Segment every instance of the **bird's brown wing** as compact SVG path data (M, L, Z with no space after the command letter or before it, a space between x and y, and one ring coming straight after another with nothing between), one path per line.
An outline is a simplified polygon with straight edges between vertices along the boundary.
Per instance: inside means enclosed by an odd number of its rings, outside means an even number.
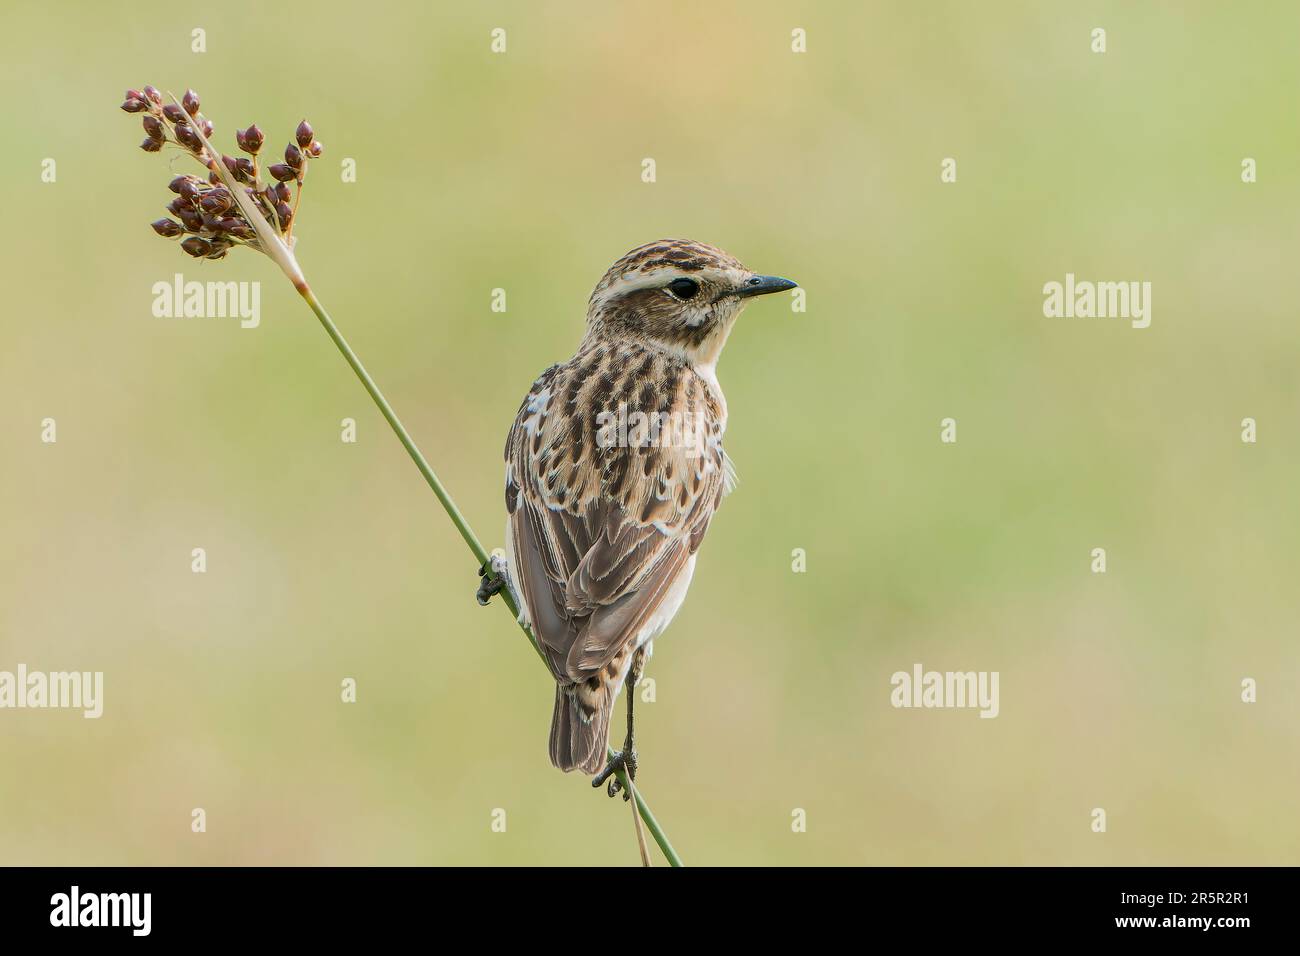
M510 570L555 678L563 683L584 682L622 653L651 619L692 554L698 549L723 492L725 467L716 420L705 425L692 443L641 447L600 447L589 391L599 387L600 371L576 363L550 369L536 383L520 409L506 445L506 502L510 517L514 566ZM689 393L693 408L699 398L693 382L655 400L671 411Z

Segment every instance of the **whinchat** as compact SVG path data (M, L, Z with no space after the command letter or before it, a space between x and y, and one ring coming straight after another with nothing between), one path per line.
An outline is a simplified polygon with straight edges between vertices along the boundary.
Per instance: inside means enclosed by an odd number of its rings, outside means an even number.
M721 249L687 240L663 240L637 247L612 265L589 297L585 334L574 357L541 373L520 407L505 446L506 559L498 574L484 574L480 603L507 585L540 646L557 684L550 736L550 759L557 768L595 774L597 787L622 767L635 780L632 688L627 692L627 734L622 750L606 761L608 727L616 698L628 680L636 685L655 638L667 627L684 600L703 538L715 511L734 484L734 470L722 446L728 408L716 374L717 361L736 320L751 297L796 288L793 280L754 273ZM616 777L608 782L611 796L621 788Z

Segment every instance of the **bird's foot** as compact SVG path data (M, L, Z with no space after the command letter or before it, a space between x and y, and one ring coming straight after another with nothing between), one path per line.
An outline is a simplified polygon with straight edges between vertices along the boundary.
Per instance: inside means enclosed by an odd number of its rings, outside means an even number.
M598 788L607 781L607 795L612 798L623 790L623 800L631 800L631 793L625 790L617 774L621 770L626 772L630 781L635 781L638 767L636 750L626 741L624 748L610 757L605 767L592 781L593 788Z
M476 595L478 603L483 606L488 605L492 597L504 589L506 581L505 576L507 562L503 554L495 550L487 563L480 567L478 574L481 579Z

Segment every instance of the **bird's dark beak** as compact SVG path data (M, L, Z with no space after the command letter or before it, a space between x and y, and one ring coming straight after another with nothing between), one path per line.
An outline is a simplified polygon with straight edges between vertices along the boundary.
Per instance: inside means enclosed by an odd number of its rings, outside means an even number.
M750 278L739 288L733 294L740 298L744 298L786 291L797 287L797 283L791 280L777 276L761 275L755 275Z

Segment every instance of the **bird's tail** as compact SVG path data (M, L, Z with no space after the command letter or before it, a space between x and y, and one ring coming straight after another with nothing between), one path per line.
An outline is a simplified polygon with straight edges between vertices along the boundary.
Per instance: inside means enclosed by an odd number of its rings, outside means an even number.
M612 709L613 688L603 683L598 690L590 691L584 686L581 693L582 702L573 685L557 684L550 738L550 757L554 766L566 772L576 769L590 775L596 774L605 767L609 723Z

